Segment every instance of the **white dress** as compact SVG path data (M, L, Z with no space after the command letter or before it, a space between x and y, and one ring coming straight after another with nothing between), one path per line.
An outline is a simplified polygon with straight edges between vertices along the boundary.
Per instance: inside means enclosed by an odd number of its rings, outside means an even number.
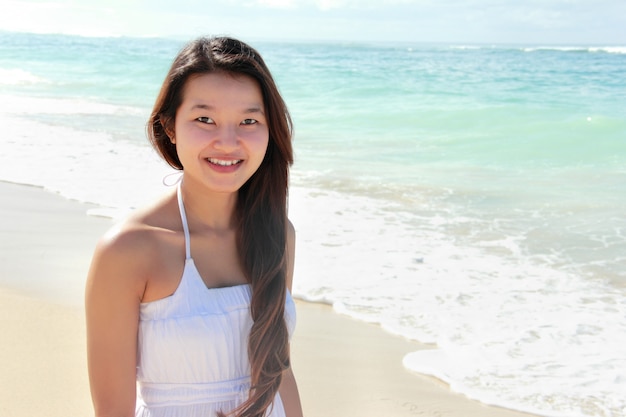
M138 363L137 370L138 392L136 417L215 417L218 411L229 412L248 399L250 384L250 364L247 352L247 341L252 322L250 313L251 287L246 285L218 288L207 288L190 256L189 233L180 188L178 192L179 206L185 234L186 258L182 279L174 294L166 298L140 305L140 318L138 334ZM295 327L295 303L288 292L286 296L285 317L290 337ZM277 394L273 406L266 415L270 417L285 417L281 397Z

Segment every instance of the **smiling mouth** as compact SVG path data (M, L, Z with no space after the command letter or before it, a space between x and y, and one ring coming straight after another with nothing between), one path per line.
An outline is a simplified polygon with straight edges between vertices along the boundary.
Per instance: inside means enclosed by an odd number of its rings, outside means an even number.
M207 158L207 161L212 164L220 166L228 167L229 166L234 166L244 161L242 160L225 160L213 158Z

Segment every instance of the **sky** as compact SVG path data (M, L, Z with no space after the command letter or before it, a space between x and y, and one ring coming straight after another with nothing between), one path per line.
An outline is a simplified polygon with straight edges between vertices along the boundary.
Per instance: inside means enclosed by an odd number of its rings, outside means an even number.
M626 0L203 0L0 0L0 30L74 34L86 36L150 36L188 38L204 35L232 35L246 40L315 41L358 41L439 42L465 44L601 45L626 45Z

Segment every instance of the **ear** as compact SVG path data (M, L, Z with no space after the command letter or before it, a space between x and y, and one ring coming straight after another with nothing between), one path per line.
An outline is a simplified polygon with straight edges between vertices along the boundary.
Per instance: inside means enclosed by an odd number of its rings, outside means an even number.
M174 120L168 116L162 115L160 117L160 122L165 132L169 138L171 143L174 144L176 143L175 138Z

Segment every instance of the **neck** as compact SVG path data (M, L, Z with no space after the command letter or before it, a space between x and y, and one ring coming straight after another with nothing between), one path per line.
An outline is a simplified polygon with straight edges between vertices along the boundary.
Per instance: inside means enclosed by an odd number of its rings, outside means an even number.
M215 231L226 231L236 229L235 214L235 210L238 196L237 192L229 193L216 192L210 191L201 185L188 178L184 178L181 188L186 213L189 221L197 227L204 229L211 229Z

